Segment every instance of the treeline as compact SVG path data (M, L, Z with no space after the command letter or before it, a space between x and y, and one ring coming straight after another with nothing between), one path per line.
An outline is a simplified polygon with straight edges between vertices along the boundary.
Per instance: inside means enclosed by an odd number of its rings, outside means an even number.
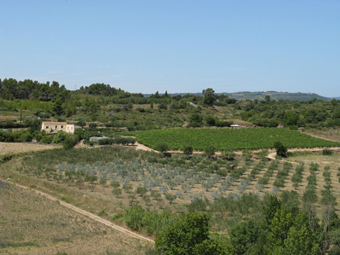
M296 102L280 100L276 101L267 96L265 100L260 101L256 99L252 101L248 99L244 105L237 104L237 108L241 111L241 116L243 120L251 122L256 125L267 127L275 127L279 125L289 126L293 129L297 129L299 127L317 127L322 126L329 127L340 126L340 101L335 99L328 101L324 101L313 99L308 101Z
M54 81L50 85L50 82L42 83L37 82L39 81L33 81L29 79L22 81L18 81L12 78L0 80L0 98L8 100L23 99L37 99L41 101L50 101L54 99L59 93L67 91L64 85L60 86L58 82Z

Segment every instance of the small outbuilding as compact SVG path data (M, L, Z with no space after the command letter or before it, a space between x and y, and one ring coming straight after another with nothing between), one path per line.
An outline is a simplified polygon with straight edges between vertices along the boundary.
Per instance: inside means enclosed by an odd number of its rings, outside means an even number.
M240 126L236 124L232 124L231 126L230 124L231 129L241 129L241 126Z
M106 139L110 138L108 137L90 137L89 140L91 142L99 142L99 140Z

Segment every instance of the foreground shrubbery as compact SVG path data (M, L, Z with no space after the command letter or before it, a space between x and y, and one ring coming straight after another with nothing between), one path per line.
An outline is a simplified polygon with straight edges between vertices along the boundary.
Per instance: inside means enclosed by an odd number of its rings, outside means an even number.
M158 223L158 232L147 232L150 234L157 234L155 254L250 254L284 254L288 255L295 254L308 255L327 254L336 254L339 249L338 242L333 237L337 232L340 225L340 220L333 210L330 216L327 220L323 219L320 224L314 221L309 221L313 216L311 212L308 213L289 203L287 196L281 201L275 196L266 196L263 201L263 205L261 212L262 217L252 218L237 224L229 229L229 238L216 234L210 234L210 226L211 218L206 212L190 213L184 216L177 216L163 213L163 214L148 212L139 207L132 207L126 211L124 217L128 225L135 230L142 230Z

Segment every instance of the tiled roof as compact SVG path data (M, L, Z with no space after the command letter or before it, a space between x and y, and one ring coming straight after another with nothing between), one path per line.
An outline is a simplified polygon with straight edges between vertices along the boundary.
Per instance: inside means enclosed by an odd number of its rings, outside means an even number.
M68 123L64 122L41 122L46 125L47 124L51 124L54 125L52 124L61 125L65 125Z

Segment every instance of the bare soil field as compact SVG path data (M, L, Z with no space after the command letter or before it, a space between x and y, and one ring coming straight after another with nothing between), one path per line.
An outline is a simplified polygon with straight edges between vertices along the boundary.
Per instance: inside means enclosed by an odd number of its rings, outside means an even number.
M35 151L49 150L51 149L62 148L62 145L52 144L47 144L27 143L12 143L0 142L0 155L11 154L25 153Z
M68 254L140 254L146 242L135 239L125 234L120 232L64 207L59 203L38 195L32 191L22 189L4 182L0 181L0 254L53 254L65 252Z

